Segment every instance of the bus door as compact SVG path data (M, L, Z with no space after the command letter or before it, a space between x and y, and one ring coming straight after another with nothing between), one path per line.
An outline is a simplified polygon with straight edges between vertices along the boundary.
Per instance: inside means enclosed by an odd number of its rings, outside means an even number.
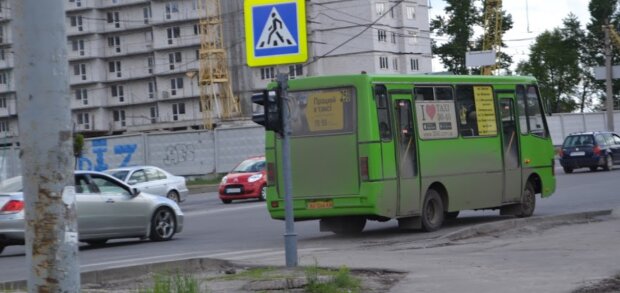
M503 154L504 172L504 187L502 199L503 203L519 201L521 196L521 175L519 154L520 152L519 135L516 124L516 117L513 94L503 94L499 93L499 108L502 133Z
M412 106L412 96L410 91L390 91L391 100L394 106L394 137L398 184L397 185L397 216L407 216L419 213L420 209L419 204L420 200L420 183L418 173L417 147L413 121Z

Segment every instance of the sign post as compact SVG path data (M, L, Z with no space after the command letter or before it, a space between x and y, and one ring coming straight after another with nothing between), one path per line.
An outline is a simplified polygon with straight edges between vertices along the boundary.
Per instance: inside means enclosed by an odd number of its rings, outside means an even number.
M306 62L308 57L307 50L305 10L305 0L246 0L244 6L246 33L246 55L249 67L268 66ZM282 153L284 185L285 223L285 235L284 233L286 263L287 267L294 267L298 266L297 245L297 239L294 227L294 210L293 206L290 146L291 127L290 122L291 114L288 105L288 74L278 72L277 81L279 92L278 98L282 99L281 117L282 121Z

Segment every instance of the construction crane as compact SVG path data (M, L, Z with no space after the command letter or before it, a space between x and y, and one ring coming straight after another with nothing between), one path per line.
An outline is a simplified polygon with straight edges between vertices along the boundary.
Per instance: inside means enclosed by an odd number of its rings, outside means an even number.
M240 114L240 110L239 99L233 95L229 72L226 49L224 43L222 17L220 0L198 0L198 9L200 14L199 27L201 38L201 45L199 51L200 64L198 77L199 81L201 106L204 128L211 130L215 127L215 122L232 118Z
M503 23L502 14L502 0L485 0L484 25L484 37L482 50L485 51L490 50L494 50L497 56L499 56L502 44L502 21ZM489 66L482 67L482 75L492 75L493 71L497 68L497 64Z
M604 25L603 28L609 31L610 38L613 45L616 49L620 50L620 35L615 29L612 25Z

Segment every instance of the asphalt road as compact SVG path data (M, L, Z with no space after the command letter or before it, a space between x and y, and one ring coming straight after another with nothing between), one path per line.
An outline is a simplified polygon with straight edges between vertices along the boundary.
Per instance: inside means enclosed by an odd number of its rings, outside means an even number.
M145 241L129 240L114 241L102 248L81 247L79 258L83 271L107 267L122 266L182 258L201 257L223 258L233 260L241 260L259 255L274 255L283 254L283 242L284 222L273 220L269 217L263 202L251 201L241 201L226 205L222 204L213 192L191 196L182 206L186 214L186 229L169 242L153 243ZM318 231L318 221L298 222L295 226L298 237L298 247L300 251L320 250L343 245L378 245L387 241L424 241L469 225L504 219L495 211L468 211L462 213L457 220L447 222L442 230L432 233L409 232L398 230L396 220L383 223L369 222L363 234L355 237L344 237ZM564 174L557 169L558 189L552 197L538 200L535 216L547 215L615 208L620 206L620 167L610 172L589 172L576 170L574 174ZM0 259L0 281L27 279L28 271L26 267L25 250L21 245L6 248Z

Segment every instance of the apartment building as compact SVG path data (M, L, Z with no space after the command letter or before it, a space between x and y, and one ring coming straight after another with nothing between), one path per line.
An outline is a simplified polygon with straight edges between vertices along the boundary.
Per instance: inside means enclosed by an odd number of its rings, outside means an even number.
M186 129L199 129L203 124L199 94L198 79L200 38L198 26L199 13L197 0L66 0L66 22L72 116L76 130L90 136L119 134L127 132ZM250 95L253 91L263 88L273 79L278 71L289 73L291 77L331 74L347 74L365 72L376 74L423 73L431 71L431 51L427 1L359 0L307 0L308 40L310 58L307 63L287 66L252 68L246 66L244 33L243 0L221 0L225 37L230 61L230 74L235 93L241 97L243 113L251 113ZM13 75L15 54L12 50L11 8L9 0L0 0L0 137L18 137L17 117L18 113Z

